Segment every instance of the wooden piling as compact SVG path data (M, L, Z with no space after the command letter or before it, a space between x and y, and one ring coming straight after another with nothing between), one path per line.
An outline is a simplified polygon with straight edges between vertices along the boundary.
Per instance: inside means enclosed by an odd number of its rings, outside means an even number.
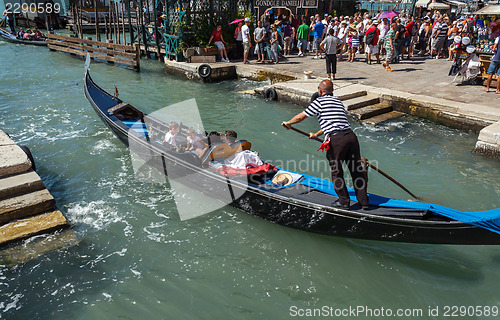
M101 41L100 35L99 22L99 15L97 5L97 0L94 0L94 9L95 19L96 35L96 39L97 41Z

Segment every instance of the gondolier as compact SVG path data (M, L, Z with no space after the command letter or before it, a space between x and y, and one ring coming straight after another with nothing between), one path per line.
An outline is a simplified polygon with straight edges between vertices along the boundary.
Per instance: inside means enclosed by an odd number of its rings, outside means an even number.
M4 15L6 18L12 34L14 34L16 33L14 23L14 15L10 8L6 5L5 8L6 9L4 13Z
M329 80L323 80L318 87L318 92L320 97L315 100L302 112L298 114L288 121L284 121L282 124L286 129L290 129L292 124L299 123L308 117L317 116L321 129L316 133L310 133L310 139L325 133L325 144L326 155L331 167L332 180L335 191L339 197L338 201L332 203L332 206L348 209L350 204L349 194L344 179L342 163L346 163L351 175L357 199L359 203L364 209L368 209L367 182L367 175L361 159L358 139L352 130L346 116L344 106L338 98L333 96L333 83Z

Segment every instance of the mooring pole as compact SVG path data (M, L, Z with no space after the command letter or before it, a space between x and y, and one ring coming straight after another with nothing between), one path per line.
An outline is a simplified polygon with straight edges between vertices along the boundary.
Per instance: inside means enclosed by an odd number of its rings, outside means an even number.
M98 13L97 0L94 0L94 9L95 19L96 35L96 39L97 41L101 41L100 35L99 22L99 17Z
M140 0L140 22L142 23L140 23L142 30L142 39L144 46L144 51L147 55L147 41L145 29L145 23L143 15L143 9L144 5L143 4L143 0Z
M134 41L134 33L132 25L131 16L131 14L130 1L126 0L125 3L126 3L128 18L129 26L130 44L133 45Z
M157 59L160 60L161 60L160 44L160 39L157 24L158 26L158 20L157 22L158 17L157 10L157 4L158 4L156 0L154 0L154 8L153 8L155 20L154 18L154 31L157 49Z

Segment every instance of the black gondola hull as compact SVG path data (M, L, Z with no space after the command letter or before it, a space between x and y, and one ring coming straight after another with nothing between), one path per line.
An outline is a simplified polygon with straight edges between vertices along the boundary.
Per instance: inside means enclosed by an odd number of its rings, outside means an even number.
M168 175L173 171L176 175L175 179L190 187L219 200L227 201L227 186L242 196L232 200L230 205L247 213L281 225L310 232L334 236L374 240L415 243L444 244L500 244L500 236L488 230L454 220L434 218L405 218L390 215L391 210L399 214L406 212L411 215L411 210L402 208L384 209L389 215L381 215L377 213L363 210L348 210L338 209L312 202L306 196L301 196L299 191L295 194L289 190L282 192L271 191L262 186L258 187L236 181L228 181L221 175L190 163L174 152L160 150L155 146L129 130L125 130L118 120L107 114L108 109L123 102L113 97L97 86L87 73L85 79L85 95L101 119L127 147L133 139L135 151L158 170ZM328 201L328 195L317 193Z

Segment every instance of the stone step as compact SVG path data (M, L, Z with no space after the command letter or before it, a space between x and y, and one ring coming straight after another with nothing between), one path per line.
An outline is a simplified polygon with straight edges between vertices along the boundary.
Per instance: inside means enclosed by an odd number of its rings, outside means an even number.
M363 95L365 96L361 96L343 101L344 104L346 108L346 110L350 111L353 110L372 105L377 104L380 102L379 97L370 95Z
M20 173L28 171L31 167L31 163L27 156L24 152L19 146L15 145L2 145L0 148L0 177L3 177Z
M67 226L67 222L60 210L53 210L47 212L9 223L0 227L0 245L19 240L39 234L49 232Z
M38 190L44 189L45 187L42 181L38 175L35 171L30 170L30 171L23 173L6 177L4 178L0 178L0 199L8 198L31 192Z
M368 95L367 94L367 92L365 91L345 92L347 91L341 89L337 91L334 91L334 94L339 100L344 101L360 97Z
M54 199L47 189L37 191L19 196L5 199L0 201L0 225L16 219L20 219L53 209L55 205L55 201Z
M350 111L350 114L357 118L359 120L363 120L380 115L386 113L391 112L393 107L380 104L375 104L377 105L372 105L360 108Z
M368 118L364 121L369 124L376 125L384 122L390 120L394 119L399 118L405 115L405 113L397 111L389 111L391 112L381 114L370 118Z

